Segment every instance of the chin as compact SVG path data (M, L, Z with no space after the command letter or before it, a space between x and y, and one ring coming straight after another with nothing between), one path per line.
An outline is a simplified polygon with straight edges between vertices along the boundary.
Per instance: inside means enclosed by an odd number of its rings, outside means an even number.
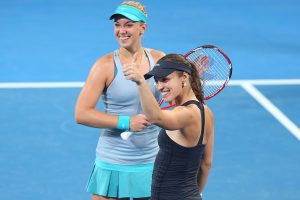
M172 103L174 100L175 99L165 98L164 97L164 101L170 103Z
M125 47L130 47L131 45L130 41L126 40L128 41L124 41L118 40L119 45L122 47L127 48Z
M127 49L131 47L131 45L122 43L118 43L120 44L120 47Z

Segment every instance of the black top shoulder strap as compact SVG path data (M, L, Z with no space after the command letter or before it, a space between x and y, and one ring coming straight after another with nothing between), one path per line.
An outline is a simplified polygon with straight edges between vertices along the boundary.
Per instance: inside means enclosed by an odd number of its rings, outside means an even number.
M200 144L202 144L203 140L204 133L205 127L205 115L204 108L203 104L198 101L194 100L190 100L182 104L182 106L186 106L192 104L193 104L197 105L200 110L201 114L202 129L201 130L200 138L198 142L198 146Z

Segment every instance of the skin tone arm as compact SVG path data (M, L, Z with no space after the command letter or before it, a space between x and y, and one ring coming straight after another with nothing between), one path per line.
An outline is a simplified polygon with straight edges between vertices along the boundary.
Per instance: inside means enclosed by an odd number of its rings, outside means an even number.
M143 79L141 80L138 86L142 101L142 106L147 117L150 122L158 125L168 130L176 130L190 125L189 123L196 124L194 120L190 120L195 118L193 114L192 109L188 107L180 107L182 106L177 107L173 110L169 111L170 110L161 110L156 102L152 98L146 86L147 83L144 83ZM200 167L198 175L198 182L199 192L202 192L207 182L210 170L212 165L213 153L214 139L213 116L212 112L208 109L206 109L206 113L205 136L206 141L207 139L206 145L204 149L204 153Z
M206 115L206 121L207 123L205 125L206 129L205 130L205 139L207 140L206 145L204 149L204 153L200 167L198 171L198 182L199 192L202 192L207 182L209 174L212 164L213 157L214 139L214 125L213 116L212 112L208 109L207 108L205 113Z
M185 107L179 106L172 110L161 110L158 104L152 94L143 76L139 73L138 69L133 59L133 62L127 65L124 69L124 73L127 79L135 81L137 83L143 109L147 117L150 122L158 125L168 130L176 130L185 127L189 126L193 126L188 123L196 124L195 120L190 120L194 118L194 119L198 120L200 118L194 117L193 113L199 113L198 110L194 112L191 107ZM206 119L204 139L205 146L204 153L198 175L198 180L199 192L203 192L202 191L207 181L212 164L213 153L214 137L214 128L213 113L205 105L205 113Z
M105 128L116 128L118 121L118 116L107 114L96 109L99 98L102 94L105 88L107 88L113 79L114 71L112 54L108 54L97 61L92 68L84 86L83 87L79 96L77 102L75 110L75 118L76 122L82 124L87 125L92 127ZM140 131L149 125L149 123L144 115L137 115L130 118L130 129L133 131Z
M183 107L179 106L172 110L161 110L148 85L142 74L139 70L139 68L135 63L137 55L135 55L133 59L132 63L126 64L124 66L123 72L128 80L131 80L137 83L140 96L141 102L142 107L147 118L150 123L155 124L165 129L170 130L175 130L180 129L189 125L195 121L190 119L196 119L194 112L190 107Z

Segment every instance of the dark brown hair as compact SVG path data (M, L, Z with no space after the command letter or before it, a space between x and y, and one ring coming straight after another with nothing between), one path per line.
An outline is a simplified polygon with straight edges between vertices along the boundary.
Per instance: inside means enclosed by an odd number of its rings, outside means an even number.
M173 53L174 54L168 54L163 57L159 60L160 62L163 61L173 62L175 63L184 64L191 68L190 83L192 89L196 97L199 101L199 102L204 103L203 96L204 96L203 91L198 71L195 65L187 59L182 55ZM181 77L183 74L184 73L180 71L176 71Z

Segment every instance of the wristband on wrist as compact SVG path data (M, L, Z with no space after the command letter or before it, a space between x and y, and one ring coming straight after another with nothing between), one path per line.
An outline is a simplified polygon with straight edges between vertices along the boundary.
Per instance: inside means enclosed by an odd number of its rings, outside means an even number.
M118 121L117 128L122 130L126 130L126 131L130 129L130 117L128 116L119 116Z

